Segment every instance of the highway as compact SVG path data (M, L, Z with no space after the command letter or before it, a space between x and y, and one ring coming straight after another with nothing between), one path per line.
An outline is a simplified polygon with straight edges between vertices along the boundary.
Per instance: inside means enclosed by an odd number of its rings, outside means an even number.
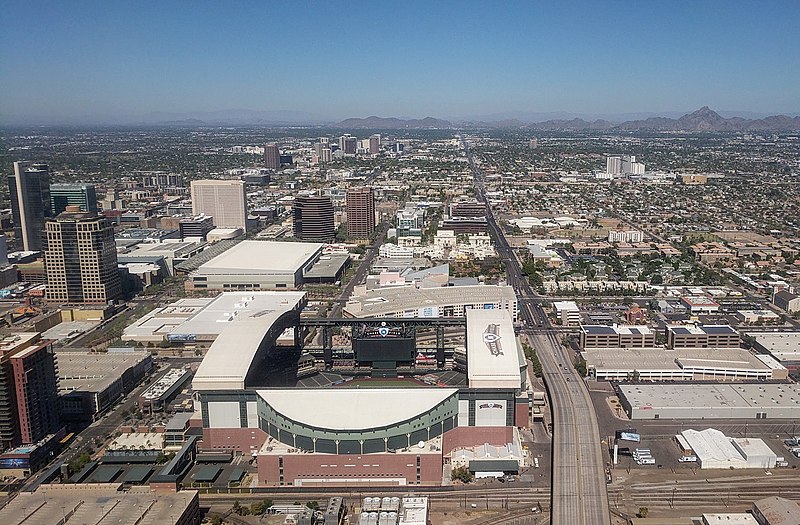
M514 287L518 297L519 317L526 325L525 335L531 340L541 363L553 413L551 523L555 525L610 525L610 514L603 458L597 422L586 385L573 366L569 353L561 344L559 332L552 328L541 305L542 301L535 293L521 270L520 262L505 238L494 217L491 206L487 206L488 227L498 253L506 268L508 284ZM472 170L477 200L487 203L484 175L475 163L466 140L462 136L462 143Z

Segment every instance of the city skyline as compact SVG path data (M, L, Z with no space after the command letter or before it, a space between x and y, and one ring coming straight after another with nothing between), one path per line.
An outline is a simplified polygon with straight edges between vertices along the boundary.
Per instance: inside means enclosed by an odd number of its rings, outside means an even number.
M794 31L800 16L789 1L757 4L709 2L644 5L578 3L567 6L534 6L518 3L501 10L481 3L424 5L413 3L401 10L387 4L347 11L335 6L300 4L246 4L235 9L202 2L190 11L178 5L147 6L88 4L69 6L8 2L6 10L9 19L20 20L0 36L0 43L7 51L0 77L6 87L0 101L0 119L8 123L134 122L149 114L245 109L281 113L286 121L324 122L376 114L382 116L456 118L527 112L609 115L624 113L670 114L684 112L705 105L735 113L796 115L800 109L800 95L791 87L800 84L800 73L789 65L797 61L798 40Z

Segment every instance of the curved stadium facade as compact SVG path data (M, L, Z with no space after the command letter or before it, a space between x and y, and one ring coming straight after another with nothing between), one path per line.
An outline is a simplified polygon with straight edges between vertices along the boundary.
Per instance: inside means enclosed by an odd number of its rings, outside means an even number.
M273 347L276 337L296 319L305 301L301 293L281 309L249 315L224 331L213 344L195 376L193 386L202 411L203 449L226 449L258 458L259 485L295 485L344 482L433 485L441 483L443 455L456 447L489 444L503 446L513 441L513 426L527 426L529 397L526 389L524 360L516 342L509 312L498 310L476 310L467 314L468 371L466 384L434 387L407 380L420 386L409 388L362 388L346 384L319 388L264 388L255 379L267 360L279 358L280 351Z

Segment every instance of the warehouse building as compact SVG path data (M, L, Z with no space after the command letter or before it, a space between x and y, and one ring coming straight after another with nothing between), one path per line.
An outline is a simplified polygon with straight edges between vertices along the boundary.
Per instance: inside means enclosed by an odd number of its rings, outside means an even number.
M800 503L776 496L771 496L754 501L751 511L759 525L791 525L800 523Z
M211 260L201 265L190 277L186 284L188 290L256 291L261 290L290 290L299 288L304 283L304 277L321 257L323 245L318 243L301 243L262 241L242 241Z
M800 367L800 331L783 331L779 332L749 332L746 334L755 340L753 346L756 351L768 354L790 370L798 370Z
M767 469L774 468L778 457L760 438L732 438L725 436L721 431L711 428L700 431L689 429L684 431L680 434L685 440L698 460L701 469L743 469L750 468Z
M583 350L582 355L587 364L587 372L589 376L598 380L613 381L637 380L644 381L694 381L704 380L725 381L748 380L785 380L788 376L788 370L768 355L754 355L744 349L732 348L691 348L674 350L649 347L651 348L599 348Z
M617 389L621 404L631 419L800 419L800 384L790 384L744 383L742 384L626 384L618 385Z

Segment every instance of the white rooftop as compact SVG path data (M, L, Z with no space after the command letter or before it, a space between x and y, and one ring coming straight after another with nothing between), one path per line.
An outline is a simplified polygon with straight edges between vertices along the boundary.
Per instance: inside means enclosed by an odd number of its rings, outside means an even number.
M469 387L478 387L520 388L521 381L520 372L520 359L516 338L510 313L506 310L489 309L485 310L472 309L466 312L467 328L467 362Z
M563 311L579 311L579 309L576 302L572 301L554 301L553 305L556 311L560 312Z
M153 341L171 337L192 336L210 339L220 334L232 323L245 317L248 312L253 313L267 309L282 308L290 294L299 292L265 291L255 291L251 292L224 292L213 298L183 299L153 310L125 329L122 340Z
M331 388L329 389L291 389L259 390L258 394L277 412L299 423L319 428L334 430L362 430L384 427L410 420L438 405L456 393L458 388L416 388L408 389L386 388Z
M733 466L743 465L746 461L745 460L727 437L721 431L710 428L700 431L690 429L686 430L681 433L697 456L701 463L708 462L724 463Z
M499 304L503 307L513 308L516 303L516 296L513 288L509 286L481 285L468 285L464 286L451 286L427 288L417 288L413 286L384 287L368 291L362 295L351 297L344 310L355 317L385 316L391 314L413 312L416 317L439 317L439 307L454 305L478 305L481 309L486 304Z
M319 243L284 242L262 241L242 241L213 259L199 266L199 273L220 275L229 274L279 274L294 273L308 263L317 253L321 252L323 244Z
M245 379L263 339L276 320L285 313L297 308L305 296L305 292L287 292L274 292L275 300L263 309L249 309L236 316L233 322L227 323L227 328L222 331L208 350L195 375L192 384L194 390L235 389L243 389Z

